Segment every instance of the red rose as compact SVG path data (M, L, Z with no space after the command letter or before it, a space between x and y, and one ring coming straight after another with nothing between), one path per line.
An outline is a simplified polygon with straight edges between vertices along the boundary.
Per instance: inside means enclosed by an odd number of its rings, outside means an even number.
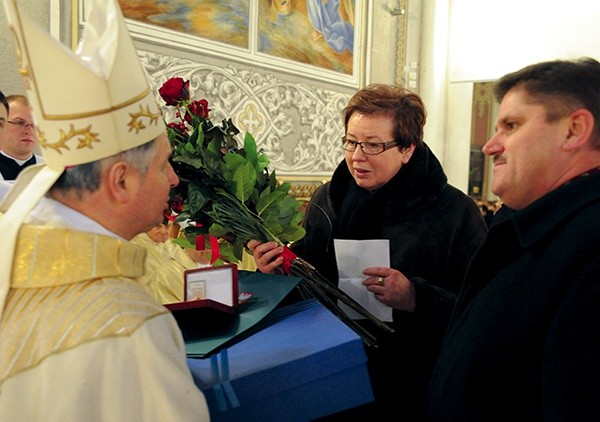
M175 122L171 122L167 124L167 127L171 128L177 132L181 134L187 134L187 128L186 128L184 123L182 122L179 123Z
M182 101L189 100L190 96L189 91L189 80L184 81L183 78L177 77L175 78L171 78L166 81L159 90L159 93L166 104L172 106L176 106L182 102Z
M174 122L167 123L168 136L173 138L179 141L186 141L189 135L186 127L183 122L178 123Z
M185 118L188 123L191 123L192 117L190 113L200 118L209 119L209 113L210 109L208 107L208 103L206 99L200 100L195 100L188 105L189 114L187 112Z

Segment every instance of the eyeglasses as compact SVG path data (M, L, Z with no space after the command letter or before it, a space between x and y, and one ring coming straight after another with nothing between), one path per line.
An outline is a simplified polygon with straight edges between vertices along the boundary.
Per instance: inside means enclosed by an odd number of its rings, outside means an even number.
M36 125L32 123L29 123L23 120L7 120L8 123L11 124L18 126L21 129L29 129L27 128L34 130L36 127Z
M342 147L345 151L354 152L358 146L360 147L363 153L369 155L375 155L383 153L386 150L398 144L398 141L380 142L360 142L342 137L343 144Z

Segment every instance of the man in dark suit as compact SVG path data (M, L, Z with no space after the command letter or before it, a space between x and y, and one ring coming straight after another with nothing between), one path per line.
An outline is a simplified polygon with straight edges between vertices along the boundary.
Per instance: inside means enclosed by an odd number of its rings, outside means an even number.
M600 420L600 279L600 121L600 63L592 58L538 63L502 77L495 85L495 96L500 103L495 132L482 151L493 158L493 191L505 203L495 216L486 239L471 262L429 387L428 416L433 421L535 420L572 421Z

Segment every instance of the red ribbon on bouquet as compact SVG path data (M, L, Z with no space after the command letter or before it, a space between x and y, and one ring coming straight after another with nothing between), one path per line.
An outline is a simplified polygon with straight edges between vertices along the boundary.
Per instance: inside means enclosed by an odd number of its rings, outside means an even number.
M283 264L282 262L281 266L285 274L290 274L292 267L293 260L297 258L297 255L286 246L283 246L283 251L281 255L284 259Z
M215 236L209 235L210 250L211 254L210 263L211 265L219 258L220 254L220 248L218 243L218 239ZM197 236L195 240L196 246L196 250L202 251L206 249L206 240L205 235L202 234Z

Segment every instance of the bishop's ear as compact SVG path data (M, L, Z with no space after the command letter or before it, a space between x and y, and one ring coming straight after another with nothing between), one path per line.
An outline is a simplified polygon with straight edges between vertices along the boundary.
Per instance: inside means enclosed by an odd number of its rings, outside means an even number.
M106 188L113 199L118 203L126 203L132 196L134 192L133 190L139 183L139 172L126 162L116 162L106 169L104 175Z

